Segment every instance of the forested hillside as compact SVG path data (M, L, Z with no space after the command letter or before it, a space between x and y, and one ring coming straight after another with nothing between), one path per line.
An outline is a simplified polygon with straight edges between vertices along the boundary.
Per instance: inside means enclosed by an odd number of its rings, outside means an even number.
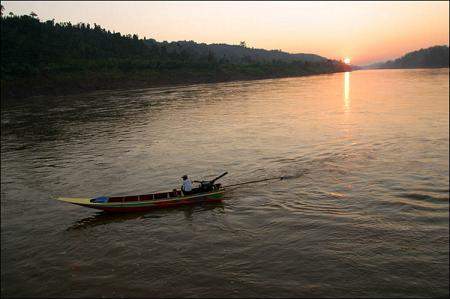
M291 54L279 51L269 51L261 49L249 49L245 45L235 46L221 44L209 45L186 42L170 43L141 39L136 35L125 35L107 30L98 25L62 23L51 21L42 22L35 15L11 16L1 17L1 75L2 97L21 97L39 94L57 94L88 90L154 86L164 84L225 81L232 80L267 78L338 72L350 69L341 62L329 60L319 56L310 54Z
M280 50L271 50L259 49L247 47L246 43L243 40L239 45L217 44L213 44L197 43L193 41L185 41L169 42L158 43L155 39L145 40L145 43L150 46L156 45L165 46L168 52L183 52L183 51L200 56L205 56L211 53L220 60L224 61L237 63L257 61L270 61L274 60L289 61L301 60L311 62L322 62L327 60L326 58L313 54L302 54L304 53L294 54L284 52Z
M368 68L436 68L449 67L449 46L433 46L433 47L422 49L408 53L401 57L397 59L388 61L383 63L378 63L368 66Z

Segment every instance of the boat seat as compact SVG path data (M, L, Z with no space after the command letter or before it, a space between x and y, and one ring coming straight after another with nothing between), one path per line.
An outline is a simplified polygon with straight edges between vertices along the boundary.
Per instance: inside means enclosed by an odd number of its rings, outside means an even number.
M141 201L145 201L152 200L153 198L152 194L149 194L145 195L140 195L140 199Z
M108 201L109 202L122 202L123 198L124 197L110 197Z
M167 199L167 193L158 193L154 194L155 198L156 199Z
M137 201L138 201L138 196L128 196L124 197L124 202Z

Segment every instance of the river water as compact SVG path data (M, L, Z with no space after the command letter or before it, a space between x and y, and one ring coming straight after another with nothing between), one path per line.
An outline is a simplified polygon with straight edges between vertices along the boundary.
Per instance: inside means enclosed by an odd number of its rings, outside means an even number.
M1 296L68 297L339 297L347 296L408 297L449 296L449 69L419 70L370 70L307 77L169 87L121 91L107 91L64 97L38 97L1 105ZM223 185L278 176L287 176L286 180L265 182L229 190L222 203L115 216L56 201L56 197L87 197L140 194L179 187L183 173L194 179L211 178L224 171L230 172L222 181Z

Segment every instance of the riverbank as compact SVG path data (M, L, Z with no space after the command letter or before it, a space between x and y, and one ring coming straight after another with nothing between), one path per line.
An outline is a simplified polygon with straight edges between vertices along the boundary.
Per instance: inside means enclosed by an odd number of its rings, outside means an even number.
M296 70L284 69L275 73L253 72L245 71L230 73L215 70L209 71L198 71L194 74L189 70L160 73L150 71L146 71L129 73L110 73L89 71L89 72L70 73L47 76L43 76L10 80L1 80L1 98L2 102L9 99L23 99L35 96L49 96L68 95L101 90L114 90L140 88L147 88L186 84L211 83L254 80L278 78L306 76L341 72L346 70L307 70L301 69Z

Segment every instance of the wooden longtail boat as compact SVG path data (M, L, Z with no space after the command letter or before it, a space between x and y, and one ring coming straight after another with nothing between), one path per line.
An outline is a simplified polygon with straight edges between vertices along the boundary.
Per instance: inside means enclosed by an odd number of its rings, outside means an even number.
M135 212L151 210L157 208L161 208L188 205L203 202L216 202L221 201L225 190L220 184L214 184L215 181L227 174L227 172L210 181L200 181L200 186L193 194L185 194L180 190L175 189L172 191L160 192L142 195L108 197L86 198L67 198L61 197L56 200L68 203L101 210L108 212Z
M102 210L108 212L134 212L150 210L156 208L160 208L178 206L193 204L201 202L214 202L221 201L225 190L220 184L215 184L215 189L209 192L203 192L190 195L183 195L180 190L142 195L115 197L81 198L59 198L56 200L90 208Z

